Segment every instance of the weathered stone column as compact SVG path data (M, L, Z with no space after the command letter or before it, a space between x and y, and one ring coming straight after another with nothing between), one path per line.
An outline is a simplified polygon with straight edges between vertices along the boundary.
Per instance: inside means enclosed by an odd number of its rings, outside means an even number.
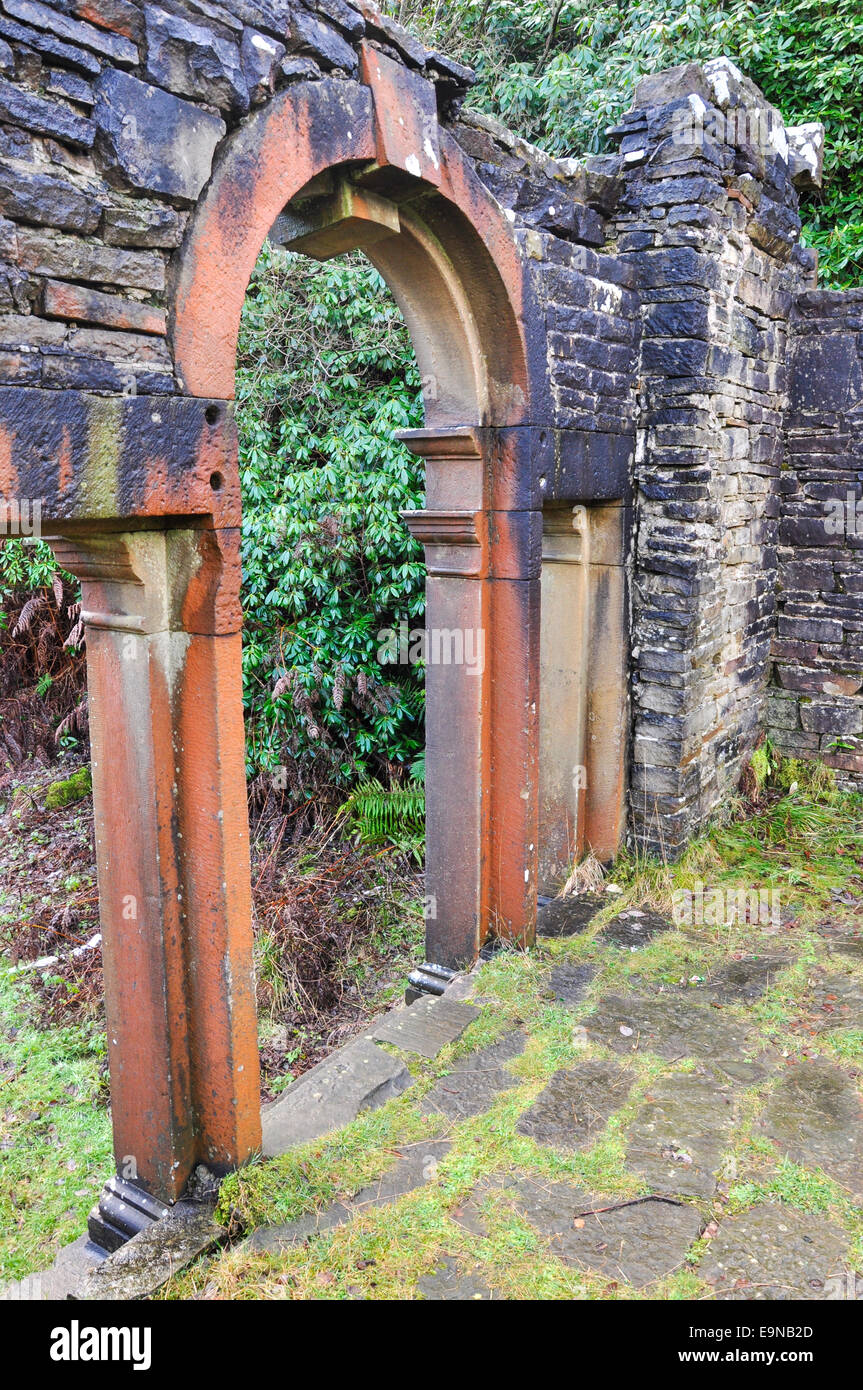
M102 1245L116 1246L181 1193L197 1161L222 1172L250 1157L260 1145L258 1066L252 962L251 907L241 691L238 532L186 529L79 535L52 542L59 562L81 579L87 643L95 822L102 926L108 1046L117 1173L91 1217L91 1233Z
M412 431L403 437L413 450L427 459L427 510L403 514L412 534L424 544L427 568L426 767L427 831L427 958L432 964L456 967L471 964L488 937L529 942L535 926L537 832L537 708L539 621L539 513L531 510L483 510L496 432L470 429Z
M543 518L541 653L539 878L539 892L553 897L583 848L586 786L586 654L589 636L589 608L586 555L586 508L567 506L547 508Z
M487 594L481 571L485 556L476 513L463 510L419 512L406 519L412 534L424 545L427 565L426 766L426 812L427 960L454 968L473 963L483 938L483 858L488 849L483 843L483 755L488 726L488 688L484 665L488 625Z

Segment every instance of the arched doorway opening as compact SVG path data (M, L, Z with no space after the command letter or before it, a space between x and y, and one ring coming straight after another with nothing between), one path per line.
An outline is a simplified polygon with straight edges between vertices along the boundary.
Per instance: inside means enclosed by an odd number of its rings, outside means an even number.
M424 811L425 721L425 570L423 552L401 519L402 510L425 508L425 463L396 436L424 425L420 374L404 320L381 275L358 249L320 260L275 244L271 234L256 264L245 299L239 340L235 403L242 498L243 679L262 1098L265 1102L369 1023L425 958Z
M289 244L320 253L360 245L383 275L401 305L424 380L426 423L407 442L427 463L427 505L406 520L426 550L428 629L449 641L481 636L486 657L482 669L444 657L427 667L427 831L428 963L448 968L469 966L488 937L529 942L536 911L539 590L542 462L551 447L542 324L516 235L455 141L440 129L424 83L370 48L363 56L363 82L332 79L293 85L257 111L227 140L172 263L168 338L185 399L135 407L147 432L195 413L195 425L172 431L173 456L151 458L125 483L110 524L63 542L63 560L84 582L93 727L93 759L117 1177L102 1205L105 1225L128 1234L137 1211L178 1197L197 1161L221 1172L251 1156L261 1145L241 693L240 502L233 401L237 335L246 287L261 246L278 221Z

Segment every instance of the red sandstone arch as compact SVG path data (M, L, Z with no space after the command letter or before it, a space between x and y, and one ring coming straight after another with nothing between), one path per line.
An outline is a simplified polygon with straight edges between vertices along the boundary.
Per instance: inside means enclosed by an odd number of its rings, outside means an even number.
M171 329L177 371L189 395L225 399L233 397L237 338L243 299L257 256L278 215L302 188L324 172L403 156L404 183L409 185L410 137L416 133L410 88L401 96L408 123L400 151L383 148L376 127L375 101L399 98L398 90L330 80L291 86L258 111L225 143L217 167L196 208L175 268ZM436 135L440 152L436 180L407 189L422 200L402 208L402 232L366 252L386 277L406 316L423 376L447 382L438 400L427 399L427 424L523 425L531 422L546 382L541 369L532 376L525 321L530 295L519 250L503 213L480 182L456 141L443 130Z
M368 85L332 80L294 85L252 116L225 144L212 179L196 207L175 265L170 330L178 374L190 395L232 398L240 314L248 282L262 244L280 213L298 192L329 171L360 171L372 162L399 205L401 230L363 249L390 284L408 323L426 390L427 427L413 443L428 458L429 509L409 522L428 550L430 625L444 631L475 623L489 636L489 671L467 691L452 671L429 672L429 890L446 918L428 929L430 959L450 965L471 961L487 935L529 938L535 911L536 811L534 785L536 696L528 673L538 637L539 500L529 492L537 473L534 462L546 408L544 360L533 357L527 324L536 316L532 292L511 227L455 140L420 111L426 84L369 49L363 63Z
M407 522L426 548L428 627L446 634L474 629L484 637L482 668L434 662L427 668L427 877L434 908L427 925L427 958L437 966L470 966L488 936L530 941L536 913L539 593L541 546L540 474L551 439L543 324L514 232L456 142L438 127L432 84L366 49L362 83L331 78L285 88L225 141L170 268L169 338L185 399L154 397L124 402L113 431L107 410L99 436L107 441L116 481L107 503L70 500L53 533L64 564L82 576L88 620L88 668L117 1177L108 1187L90 1226L99 1240L116 1244L183 1189L197 1161L222 1171L249 1158L261 1144L242 720L237 439L231 411L239 317L254 262L276 218L303 188L330 171L364 185L398 209L395 232L364 248L391 286L403 309L427 386L427 426L408 441L427 460L427 504ZM87 405L88 440L102 406ZM146 659L125 660L130 640Z

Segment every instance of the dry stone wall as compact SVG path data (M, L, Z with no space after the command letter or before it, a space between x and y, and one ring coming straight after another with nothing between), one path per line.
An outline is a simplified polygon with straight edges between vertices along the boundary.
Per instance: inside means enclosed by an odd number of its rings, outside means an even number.
M820 183L824 129L814 124L792 129L727 58L646 78L635 93L634 107L614 130L618 152L583 160L551 160L484 117L463 113L458 137L477 161L478 172L499 201L522 221L525 255L533 259L546 318L548 365L557 425L555 460L543 493L547 499L622 498L632 506L630 835L654 851L675 855L735 785L743 764L767 728L782 751L823 757L844 772L859 771L863 712L854 698L863 686L857 611L860 524L850 531L850 493L862 496L859 454L860 295L818 295L816 256L801 246L798 189ZM819 537L825 497L847 508L843 536L815 540L794 515L817 513ZM800 594L801 566L821 561L807 573L814 592ZM808 641L790 639L791 627L809 622ZM804 367L811 396L800 402ZM810 474L793 473L805 454ZM830 559L809 552L829 543Z
M788 383L788 321L795 295L813 279L814 256L799 247L800 224L792 175L791 144L781 116L727 59L649 77L637 88L634 107L617 128L624 186L614 224L615 241L639 294L642 330L638 372L638 413L633 570L633 742L631 804L634 833L656 850L675 853L733 785L760 732L775 616L776 556L783 426ZM817 166L800 162L797 177L818 177Z
M515 136L491 118L472 111L462 111L454 132L462 148L476 161L475 169L515 226L544 311L547 366L555 427L554 446L540 481L543 501L611 500L627 497L634 454L636 409L635 372L640 331L640 300L634 289L634 268L608 248L611 215L622 190L615 161L556 160Z
M786 755L806 759L819 758L837 770L840 780L863 787L863 289L845 293L812 291L798 297L792 316L791 381L781 485L778 618L774 644L774 676L768 699L768 727L772 741Z

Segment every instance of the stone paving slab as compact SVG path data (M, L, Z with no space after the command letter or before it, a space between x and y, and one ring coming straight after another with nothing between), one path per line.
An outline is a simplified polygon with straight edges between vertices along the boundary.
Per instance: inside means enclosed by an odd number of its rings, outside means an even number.
M439 1164L452 1147L448 1140L423 1140L414 1144L400 1147L401 1156L396 1164L379 1179L358 1191L351 1200L351 1206L355 1211L363 1207L385 1205L418 1188L435 1177Z
M763 996L781 972L789 963L790 957L781 955L761 955L744 957L730 961L712 974L709 979L697 987L695 994L705 996L722 1003L750 1002Z
M383 1206L420 1187L434 1177L439 1164L452 1146L445 1140L426 1140L401 1147L399 1161L377 1180L360 1190L348 1201L334 1203L317 1211L304 1214L292 1222L255 1229L245 1243L247 1249L257 1252L277 1253L306 1241L319 1234L348 1222L364 1208Z
M860 1098L853 1082L841 1069L823 1061L808 1061L789 1067L780 1084L768 1099L755 1131L773 1140L779 1153L804 1166L820 1168L849 1191L855 1201L863 1201L863 1121Z
M590 986L598 971L598 966L587 963L580 964L562 964L554 967L548 974L546 983L549 994L558 1002L568 1007L574 1007L583 1002Z
M863 938L855 937L846 937L835 941L834 945L834 949L845 955L857 960L863 960Z
M759 1061L747 1061L724 1057L720 1059L706 1059L716 1068L722 1081L729 1080L743 1087L758 1085L768 1077L774 1069L778 1059L772 1054L762 1053Z
M0 1288L0 1301L61 1301L71 1297L89 1274L107 1258L107 1252L96 1245L85 1234L60 1250L52 1265L46 1270L26 1276Z
M445 996L420 999L407 1009L391 1011L367 1032L366 1037L394 1045L403 1051L417 1054L428 1059L435 1057L445 1046L456 1041L481 1012L478 1007L459 1000L449 999Z
M849 973L819 976L814 985L814 1008L818 1027L824 1032L840 1028L863 1029L863 986L857 978Z
M590 1147L604 1128L611 1115L625 1102L634 1080L624 1069L612 1062L591 1060L556 1072L547 1085L517 1124L517 1131L538 1143L572 1151Z
M395 1058L366 1038L360 1038L334 1053L290 1085L279 1099L262 1110L263 1152L266 1157L276 1156L293 1147L349 1124L362 1110L377 1108L409 1086L412 1078L402 1060Z
M353 1213L350 1207L342 1203L335 1203L328 1207L314 1212L306 1213L291 1222L256 1228L243 1244L243 1248L254 1253L268 1253L277 1254L305 1242L321 1233L346 1223L352 1218Z
M675 991L646 997L610 995L599 1001L595 1012L583 1021L591 1039L603 1043L619 1053L652 1052L669 1059L699 1057L740 1059L746 1056L752 1029L723 1011ZM758 1046L753 1037L752 1047Z
M597 912L606 904L601 895L585 894L559 899L555 899L540 908L537 917L537 932L539 936L553 938L569 937L584 932Z
M441 1260L434 1274L419 1277L417 1288L423 1300L452 1301L489 1301L498 1300L499 1296L489 1289L476 1271L464 1270L453 1256L444 1255Z
M842 958L850 958L852 962L856 960L863 960L863 934L858 930L827 923L818 928L824 947L824 956L834 967L845 963Z
M450 1219L473 1235L483 1238L488 1235L488 1224L482 1210L485 1200L491 1193L500 1191L505 1181L504 1175L497 1173L480 1180L466 1198L449 1212Z
M515 1030L490 1046L475 1053L460 1061L449 1074L439 1079L419 1104L423 1114L440 1114L453 1121L475 1116L487 1110L499 1094L520 1084L520 1080L505 1068L505 1064L523 1052L527 1041L526 1035Z
M463 1000L470 998L476 989L481 968L484 962L480 959L471 971L463 972L455 976L451 983L447 987L445 993L448 1001Z
M844 1232L827 1218L772 1204L762 1204L736 1217L724 1218L699 1267L699 1275L714 1288L714 1298L723 1301L752 1300L813 1300L841 1296L848 1239Z
M653 1191L663 1194L686 1196L712 1196L716 1189L718 1169L734 1130L736 1105L728 1087L723 1088L712 1074L702 1073L677 1073L654 1081L630 1128L626 1154L626 1167L643 1177Z
M661 915L649 910L633 908L621 912L607 924L599 934L598 940L619 949L635 951L647 946L655 936L673 928L673 924Z
M551 1251L566 1263L640 1288L670 1273L679 1266L701 1230L702 1220L695 1208L660 1198L649 1198L621 1204L604 1203L562 1183L541 1184L526 1178L508 1182L503 1194L514 1193L515 1206L534 1229L549 1240Z
M115 1251L89 1273L74 1295L81 1300L108 1301L134 1300L150 1296L194 1259L218 1247L227 1237L227 1230L215 1220L212 1207L179 1202L167 1215L152 1223Z

